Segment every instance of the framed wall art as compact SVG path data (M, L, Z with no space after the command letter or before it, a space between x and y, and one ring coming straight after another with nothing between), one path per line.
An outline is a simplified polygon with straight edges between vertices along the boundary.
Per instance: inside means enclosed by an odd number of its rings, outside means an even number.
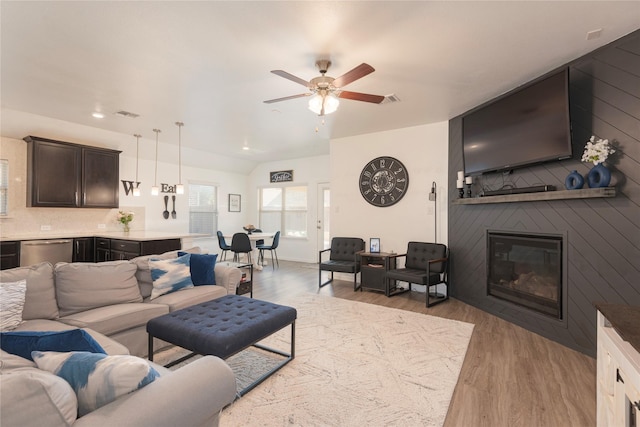
M229 194L228 199L228 211L231 212L241 212L241 195L239 194Z

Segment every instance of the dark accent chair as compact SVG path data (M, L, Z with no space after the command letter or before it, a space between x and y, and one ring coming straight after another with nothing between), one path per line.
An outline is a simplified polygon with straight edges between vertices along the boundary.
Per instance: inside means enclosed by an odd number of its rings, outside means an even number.
M217 234L219 246L222 252L221 257L223 261L226 260L226 252L230 250L231 250L231 246L227 244L222 232L217 230Z
M252 263L251 256L252 246L248 234L240 232L234 234L232 238L231 249L230 249L234 254L233 262L239 262L239 258L240 254L247 254L247 263Z
M333 281L334 276L334 272L349 273L354 274L354 291L358 289L357 282L357 275L360 270L360 264L358 258L358 254L364 250L365 246L364 240L360 238L344 237L333 237L331 243L331 248L319 251L319 287L322 287ZM327 281L322 283L322 271L331 271L331 278ZM329 259L323 262L323 253L329 252Z
M273 269L275 269L274 258L275 253L275 260L278 264L279 268L279 263L276 250L279 244L280 231L277 231L274 236L271 245L257 244L256 247L259 251L259 262L262 266L264 262L264 251L268 250L271 252L272 264Z
M418 242L409 242L406 254L393 255L389 258L395 258L397 263L397 258L405 258L405 264L404 268L398 268L387 271L386 276L386 281L403 281L408 283L410 292L412 284L426 285L426 306L430 307L446 300L449 298L448 279L449 262L448 261L449 255L447 246L443 244ZM437 292L437 285L444 285L446 293L442 294Z

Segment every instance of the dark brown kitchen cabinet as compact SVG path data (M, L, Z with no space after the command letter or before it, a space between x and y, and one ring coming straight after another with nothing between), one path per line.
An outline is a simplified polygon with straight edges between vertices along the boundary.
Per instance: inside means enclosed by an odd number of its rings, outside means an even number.
M20 263L20 241L4 241L0 243L0 270L10 269L11 268L19 267Z
M37 137L29 136L23 139L28 143L27 176L27 205L31 207L73 207L96 208L119 208L119 157L120 151L87 146Z
M142 241L119 239L99 238L95 238L96 250L96 262L123 260L129 260L136 257L144 255L160 254L169 251L181 249L181 239L170 239Z
M83 238L73 238L73 262L95 262L95 256L94 243L95 239L92 237L87 237Z
M95 254L96 254L95 258L96 262L102 262L111 260L110 256L111 248L111 240L107 238L95 238Z

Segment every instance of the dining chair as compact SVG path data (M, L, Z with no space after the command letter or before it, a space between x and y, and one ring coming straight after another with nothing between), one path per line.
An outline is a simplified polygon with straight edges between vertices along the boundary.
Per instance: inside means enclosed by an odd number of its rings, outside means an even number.
M255 243L256 247L260 245L264 245L265 243L264 239L259 239L258 241L257 239ZM252 231L255 233L262 233L262 230L260 229L256 229Z
M217 234L219 246L222 252L221 255L222 261L226 260L226 252L230 250L231 250L231 246L227 244L223 234L221 231L217 231Z
M247 256L247 262L252 264L251 256L252 246L248 235L244 232L240 232L234 234L232 238L231 248L230 249L234 254L234 263L239 261L240 254L245 253Z
M280 231L277 231L275 234L271 245L256 245L256 247L259 251L259 261L261 265L264 263L264 251L268 250L271 252L272 264L273 269L275 269L274 258L275 253L275 260L279 268L279 263L276 250L279 244Z

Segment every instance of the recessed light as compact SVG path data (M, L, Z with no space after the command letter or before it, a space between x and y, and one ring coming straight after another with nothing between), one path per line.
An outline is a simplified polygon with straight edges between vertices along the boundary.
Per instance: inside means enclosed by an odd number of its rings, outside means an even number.
M244 146L241 148L245 151L248 151L250 148L248 146Z
M99 112L95 112L91 115L95 118L100 119L104 118L104 114Z

